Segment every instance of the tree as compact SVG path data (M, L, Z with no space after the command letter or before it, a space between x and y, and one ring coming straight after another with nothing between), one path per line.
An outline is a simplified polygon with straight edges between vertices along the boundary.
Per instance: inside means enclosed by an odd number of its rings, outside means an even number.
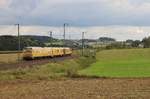
M104 42L114 42L117 41L113 38L105 37L101 37L100 36L99 41Z
M132 47L138 47L141 42L140 40L136 40L132 42Z
M143 45L144 43L144 48L149 48L150 46L150 37L146 38L145 37L142 41Z

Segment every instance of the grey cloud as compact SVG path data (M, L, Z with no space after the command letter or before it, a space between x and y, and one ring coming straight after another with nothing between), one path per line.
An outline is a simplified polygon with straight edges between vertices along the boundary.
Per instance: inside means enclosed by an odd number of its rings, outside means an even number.
M62 24L65 22L78 26L96 26L117 25L127 25L142 26L146 26L150 25L149 20L150 15L148 12L148 8L150 8L150 1L148 0L75 0L77 1L71 0L20 0L9 0L11 1L8 8L6 9L1 9L0 12L0 18L1 16L0 23L3 24L9 24L18 22L23 24L26 25L52 25L57 26ZM142 4L147 4L146 6Z
M27 14L31 11L34 10L40 2L40 0L13 0L12 2L11 0L10 6L9 6L11 10L12 8L14 12L15 12L19 11L17 12ZM27 12L28 10L29 12Z
M127 0L132 4L139 5L147 3L150 3L150 0Z

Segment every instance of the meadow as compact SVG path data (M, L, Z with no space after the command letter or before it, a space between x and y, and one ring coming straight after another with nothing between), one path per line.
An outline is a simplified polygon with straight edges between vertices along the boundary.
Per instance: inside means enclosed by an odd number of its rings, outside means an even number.
M103 77L150 77L150 49L115 49L113 50L106 50L98 52L96 57L97 61L98 62L94 63L87 68L80 71L79 72L80 75L94 76Z

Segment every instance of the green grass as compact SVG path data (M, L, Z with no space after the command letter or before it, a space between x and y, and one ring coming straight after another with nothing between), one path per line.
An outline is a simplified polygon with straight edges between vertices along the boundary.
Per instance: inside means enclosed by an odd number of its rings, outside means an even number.
M79 73L82 75L98 76L103 77L150 77L150 49L126 49L118 50L120 49L117 49L113 50L108 50L102 51L97 53L97 62L93 64L89 67L85 69L80 71Z

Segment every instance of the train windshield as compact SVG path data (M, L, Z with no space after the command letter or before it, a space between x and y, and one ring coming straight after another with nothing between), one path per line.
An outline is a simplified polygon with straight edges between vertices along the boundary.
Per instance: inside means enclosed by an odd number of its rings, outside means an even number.
M32 48L24 48L24 51L27 52L31 52L32 50Z

